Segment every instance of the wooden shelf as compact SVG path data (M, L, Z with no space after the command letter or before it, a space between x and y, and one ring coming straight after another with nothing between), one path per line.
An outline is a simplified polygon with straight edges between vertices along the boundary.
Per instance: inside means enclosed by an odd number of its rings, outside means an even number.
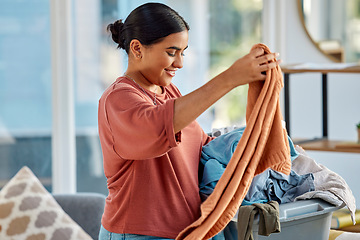
M281 67L282 72L285 73L307 73L311 72L327 74L328 73L360 73L360 65L358 64L342 63L322 64L302 63L304 64L283 65Z
M356 153L360 153L360 144L359 144L355 142L341 141L324 139L306 140L307 141L296 139L298 140L294 140L294 144L296 144L300 146L306 150L322 151L339 152Z
M306 150L324 151L339 152L360 153L360 144L354 142L350 142L331 140L328 139L328 84L327 75L330 73L360 73L360 63L328 63L324 64L312 63L299 63L301 64L284 65L280 66L284 75L284 119L286 123L286 127L289 135L291 136L290 129L291 129L290 112L290 74L311 73L321 73L322 87L321 91L322 99L322 138L311 140L305 140L300 139L297 144L301 146ZM293 143L296 143L295 139Z

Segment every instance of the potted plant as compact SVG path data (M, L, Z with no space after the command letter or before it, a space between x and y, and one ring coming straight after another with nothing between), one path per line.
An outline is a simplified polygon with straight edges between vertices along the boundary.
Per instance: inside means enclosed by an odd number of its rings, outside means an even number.
M360 145L360 122L356 124L358 135L358 142Z

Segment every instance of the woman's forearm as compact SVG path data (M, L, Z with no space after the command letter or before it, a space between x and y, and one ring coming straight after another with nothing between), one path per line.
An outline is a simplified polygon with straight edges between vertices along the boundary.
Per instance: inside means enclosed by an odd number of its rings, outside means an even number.
M227 78L227 73L223 72L205 84L201 87L190 93L175 100L174 115L174 130L176 134L178 132L189 124L202 114L206 110L218 100L225 95L235 87Z

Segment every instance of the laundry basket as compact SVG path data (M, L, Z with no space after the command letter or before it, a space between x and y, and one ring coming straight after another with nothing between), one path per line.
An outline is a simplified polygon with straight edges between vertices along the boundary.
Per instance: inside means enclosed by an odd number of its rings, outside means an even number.
M253 232L254 240L324 240L328 240L330 228L332 212L340 208L320 199L312 199L308 200L303 200L282 204L279 205L279 215L281 227L281 233L273 233L269 236L258 235L258 219L254 219Z

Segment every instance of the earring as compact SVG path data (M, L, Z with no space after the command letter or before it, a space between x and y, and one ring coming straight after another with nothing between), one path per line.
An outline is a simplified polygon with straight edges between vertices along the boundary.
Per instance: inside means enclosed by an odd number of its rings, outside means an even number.
M135 56L138 58L142 58L141 54L139 54Z

